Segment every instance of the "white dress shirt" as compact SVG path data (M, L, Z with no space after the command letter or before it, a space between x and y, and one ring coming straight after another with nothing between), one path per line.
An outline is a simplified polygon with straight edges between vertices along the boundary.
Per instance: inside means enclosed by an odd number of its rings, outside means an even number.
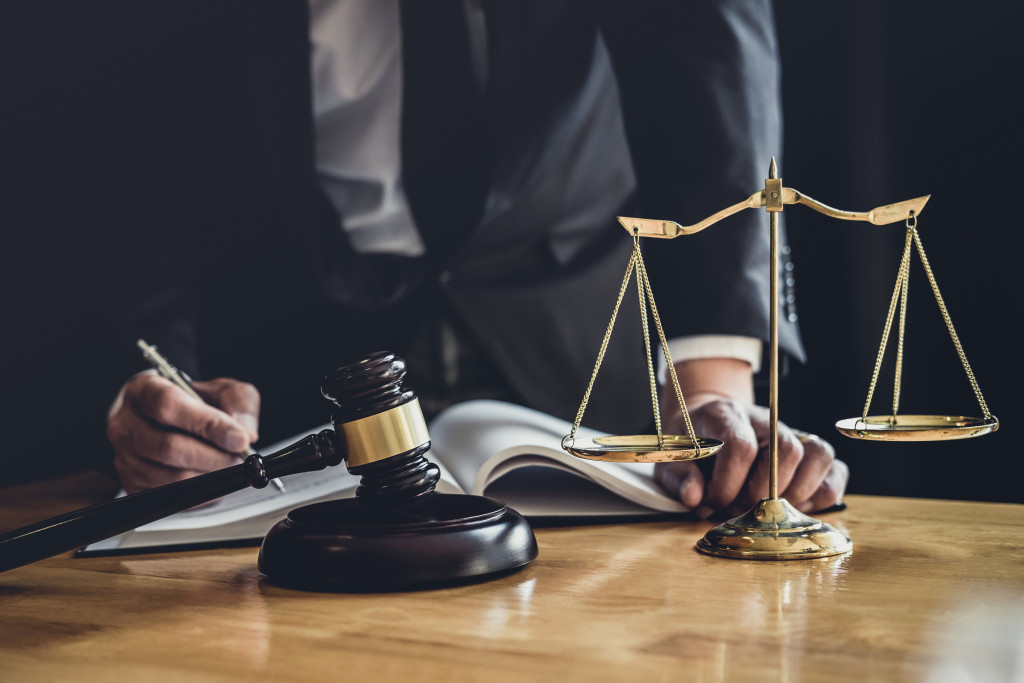
M402 82L402 44L398 0L309 0L311 21L313 105L316 134L316 163L320 184L341 217L342 227L359 253L386 253L414 257L424 255L425 247L413 219L402 184L401 138ZM734 358L748 362L755 372L761 367L762 343L760 339L728 335L699 335L668 340L670 353L675 362L704 358ZM487 82L486 31L483 13L477 4L467 0L466 5L474 72L482 89ZM659 354L659 377L664 381L667 374L663 357Z
M398 0L310 0L313 101L316 136L316 160L319 182L341 217L342 225L358 252L421 256L426 251L413 220L402 184L401 146L402 64Z

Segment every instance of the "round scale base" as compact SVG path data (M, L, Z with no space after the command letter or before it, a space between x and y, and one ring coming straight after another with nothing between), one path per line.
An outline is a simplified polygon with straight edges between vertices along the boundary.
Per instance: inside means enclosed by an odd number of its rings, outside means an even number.
M723 442L716 439L697 437L696 442L688 437L677 435L662 435L660 442L657 435L641 435L608 436L569 442L563 441L563 448L572 455L583 459L627 463L648 463L692 460L713 455L721 449Z
M298 508L271 529L263 541L258 562L259 569L273 583L301 589L345 591L376 591L414 589L470 580L523 567L537 556L538 549L531 527L517 512L488 497L433 493L400 508L373 508L353 499L324 502Z
M728 521L710 530L696 545L698 551L710 555L735 559L762 560L788 560L821 558L845 553L851 550L852 544L847 536L832 526L803 514L783 499L764 498L744 515Z
M840 433L851 438L880 441L932 441L962 439L980 436L998 430L999 420L994 415L987 419L961 416L937 415L899 415L897 416L870 416L865 419L859 418L850 418L838 421L835 426Z

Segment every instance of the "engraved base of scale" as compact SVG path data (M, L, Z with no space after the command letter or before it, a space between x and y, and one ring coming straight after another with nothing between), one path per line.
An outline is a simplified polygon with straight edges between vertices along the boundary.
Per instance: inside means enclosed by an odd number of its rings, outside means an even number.
M906 223L905 248L862 416L837 422L839 432L852 438L878 441L963 439L998 430L999 420L990 413L959 341L917 233L917 219L930 197L926 196L876 208L863 213L837 210L783 185L773 157L764 189L692 226L684 226L672 221L624 217L618 219L633 239L634 247L590 382L569 435L562 440L563 449L580 458L620 462L666 462L710 457L724 445L720 441L696 435L676 376L640 250L639 237L669 239L698 232L745 209L765 208L770 217L770 361L769 495L744 514L712 528L695 546L698 551L716 557L755 560L814 559L844 554L852 550L852 540L841 530L800 512L778 494L778 380L779 236L778 215L786 204L802 204L833 218L885 225L901 221ZM946 415L898 415L910 256L915 245L950 336L984 416L980 418ZM657 435L609 436L578 443L575 439L630 278L635 271ZM651 312L688 435L662 435L648 329L647 307ZM869 410L897 307L900 311L894 396L890 416L869 416Z

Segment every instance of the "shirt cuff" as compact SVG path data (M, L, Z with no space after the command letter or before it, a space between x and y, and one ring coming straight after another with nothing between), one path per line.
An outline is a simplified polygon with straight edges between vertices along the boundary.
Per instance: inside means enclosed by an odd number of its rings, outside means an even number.
M732 358L750 363L753 373L759 372L761 365L763 341L757 338L734 335L694 335L668 340L668 350L674 363L705 358ZM663 384L667 381L668 370L662 352L657 355L657 370L659 382Z

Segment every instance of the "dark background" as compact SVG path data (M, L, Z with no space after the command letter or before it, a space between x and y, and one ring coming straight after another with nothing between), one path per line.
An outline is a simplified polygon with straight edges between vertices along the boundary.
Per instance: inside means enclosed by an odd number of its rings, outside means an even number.
M926 443L865 443L839 436L832 426L837 419L861 415L901 255L905 229L899 224L884 227L828 219L802 206L788 207L785 214L796 267L797 306L810 362L793 369L781 385L781 418L788 423L828 436L852 471L849 492L1023 502L1018 446L1021 366L1020 212L1022 145L1021 122L1022 11L1017 3L891 2L824 3L790 0L775 4L783 63L785 142L780 171L785 184L838 209L861 210L928 194L932 196L918 223L919 233L959 336L990 410L1002 420L999 432L975 440ZM916 254L912 260L901 413L981 415ZM870 413L885 414L892 402L894 335Z
M975 441L937 443L863 443L838 436L834 421L860 415L902 249L903 228L831 220L798 205L785 212L796 265L798 309L810 362L791 369L781 386L781 414L784 421L828 437L852 468L851 492L1022 502L1017 439L1020 377L1019 194L1021 183L1022 10L1017 3L970 4L957 2L814 2L810 0L780 0L775 4L782 56L786 131L780 170L786 184L833 206L857 211L931 193L918 227L958 332L991 410L1003 420L1000 431ZM8 0L0 5L0 227L4 230L0 274L15 273L23 253L47 253L48 268L33 270L30 278L3 278L5 321L27 320L18 307L24 304L46 319L29 334L7 322L1 375L6 383L2 437L11 454L35 453L50 434L25 427L24 414L40 412L19 387L42 387L56 421L89 420L68 378L80 357L85 365L102 361L74 344L78 328L104 329L104 320L89 319L78 289L48 293L52 272L80 269L75 259L88 248L90 234L72 232L72 248L56 242L48 231L23 226L76 220L84 203L99 216L119 216L174 192L174 187L118 175L110 169L132 168L135 157L185 158L187 123L209 114L195 102L166 102L180 76L166 44L174 39L184 13L165 3L105 2L107 20L96 35L80 30L84 21L95 21L91 4ZM980 415L978 408L916 258L913 262L902 412ZM150 85L125 94L121 118L111 119L94 87L96 62L128 82ZM76 178L98 175L115 188L116 207L79 197ZM156 137L138 125L148 111L170 107L179 126ZM110 252L86 267L89 279L118 281L119 256ZM47 107L26 98L37 83L67 85L71 94ZM55 359L50 376L22 367L19 343ZM893 345L871 412L885 412L891 397ZM188 46L191 52L220 49L215 35L198 34ZM62 153L56 158L35 155L34 130ZM134 144L109 147L102 135L79 136L82 129L103 131ZM41 187L46 200L30 201L18 196L23 187ZM170 167L164 176L186 182L190 166ZM58 170L56 181L36 182ZM59 314L37 304L52 301Z

